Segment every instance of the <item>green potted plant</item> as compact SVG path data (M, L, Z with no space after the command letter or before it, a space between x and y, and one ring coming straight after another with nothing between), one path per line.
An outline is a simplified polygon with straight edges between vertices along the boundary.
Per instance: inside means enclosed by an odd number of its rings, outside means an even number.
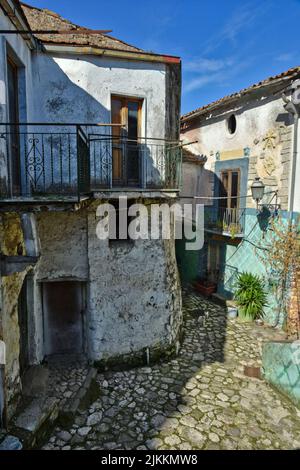
M254 321L264 316L264 309L267 305L267 293L264 288L263 281L260 277L251 273L244 272L240 274L237 281L236 290L234 297L236 301L239 308L239 319L242 321Z

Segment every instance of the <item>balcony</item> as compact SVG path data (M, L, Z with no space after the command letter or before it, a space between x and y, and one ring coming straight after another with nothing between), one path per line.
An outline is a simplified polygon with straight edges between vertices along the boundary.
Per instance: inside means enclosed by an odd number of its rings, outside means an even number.
M245 209L235 208L229 208L215 207L205 206L205 231L221 235L225 237L229 237L232 239L241 238L244 236L245 226Z
M94 192L105 191L125 191L137 189L144 191L178 191L180 186L182 150L178 142L167 142L161 139L139 139L139 141L131 141L125 137L115 137L107 133L108 127L57 124L15 125L0 125L0 202L10 201L47 202L80 201L91 196Z

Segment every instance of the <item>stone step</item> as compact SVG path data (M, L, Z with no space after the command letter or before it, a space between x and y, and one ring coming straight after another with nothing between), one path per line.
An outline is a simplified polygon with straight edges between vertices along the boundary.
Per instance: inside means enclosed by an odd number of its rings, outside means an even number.
M87 408L95 401L96 401L100 394L99 386L96 382L97 373L98 373L97 369L92 367L89 371L82 385L74 397L68 401L64 408L60 410L59 417L59 421L60 425L64 427L68 427L72 425L74 421L76 413L79 409L83 409Z
M3 438L1 436L1 430L0 432L0 451L13 451L22 450L23 446L20 440L16 437L15 436L7 435Z
M38 366L33 366L29 368L29 369L25 374L22 380L22 394L26 397L39 398L46 395L48 385L49 377L49 370L45 367L41 365L36 365Z
M24 449L29 449L37 446L45 440L52 431L59 414L58 402L55 398L44 397L40 398L35 398L25 399L19 408L17 413L10 423L9 431L21 440Z

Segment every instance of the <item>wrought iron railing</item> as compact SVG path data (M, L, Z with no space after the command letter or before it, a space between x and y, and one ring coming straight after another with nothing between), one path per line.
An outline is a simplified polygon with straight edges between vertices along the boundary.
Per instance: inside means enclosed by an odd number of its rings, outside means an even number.
M31 199L48 198L77 198L97 190L119 188L135 188L155 190L168 189L178 190L181 182L181 165L182 151L179 144L158 139L142 139L136 141L104 134L102 129L96 126L40 124L34 125L0 125L0 199L27 198Z
M1 199L28 198L32 199L47 198L77 198L90 191L89 141L81 126L31 125L17 125L0 126L0 144L1 166L0 193Z
M231 238L242 236L244 234L245 226L245 209L237 208L228 208L209 206L205 206L205 229L211 231L217 232L226 235L231 236Z
M154 190L167 189L179 190L181 181L182 150L179 144L175 142L171 143L161 139L139 139L137 142L126 138L115 137L95 134L90 134L90 141L91 169L91 185L94 190L117 187L124 188L141 188Z

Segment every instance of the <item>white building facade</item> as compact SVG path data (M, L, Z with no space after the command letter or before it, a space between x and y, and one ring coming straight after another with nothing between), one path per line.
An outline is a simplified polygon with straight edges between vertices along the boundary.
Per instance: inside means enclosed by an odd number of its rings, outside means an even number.
M3 417L10 419L22 390L22 376L32 364L38 364L48 356L67 354L83 355L101 367L126 363L133 364L156 360L178 349L182 319L180 285L176 262L174 240L100 240L97 236L97 207L108 202L116 205L119 195L127 199L129 204L143 201L150 211L153 201L171 203L178 196L181 159L179 136L181 66L179 58L148 53L103 34L90 34L52 12L20 5L18 1L1 1L0 30L29 30L29 34L0 34L0 90L1 272L1 299L0 338L5 342L7 354L2 383L5 394ZM77 30L74 35L51 34L37 37L30 32L36 29L51 30Z

